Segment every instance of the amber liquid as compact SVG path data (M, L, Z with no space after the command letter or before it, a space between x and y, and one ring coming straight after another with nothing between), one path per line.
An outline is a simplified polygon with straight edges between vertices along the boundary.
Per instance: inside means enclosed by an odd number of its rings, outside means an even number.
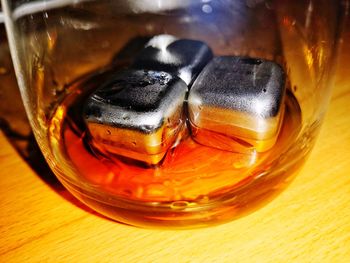
M225 151L202 145L193 140L186 126L182 134L182 138L179 144L169 149L164 159L160 164L151 166L135 160L116 155L101 154L92 147L82 116L82 106L87 96L95 89L102 80L108 78L109 72L86 78L72 85L68 90L68 94L62 101L52 117L49 130L49 138L53 152L60 165L69 166L73 169L77 180L87 183L98 191L114 197L140 204L151 204L155 206L164 206L175 210L204 206L234 191L252 183L267 170L271 168L272 164L295 142L301 123L301 114L299 105L289 90L285 99L285 111L282 126L276 144L266 152L260 153L253 151L242 152L244 153ZM207 141L212 140L209 135ZM229 209L226 213L233 213Z

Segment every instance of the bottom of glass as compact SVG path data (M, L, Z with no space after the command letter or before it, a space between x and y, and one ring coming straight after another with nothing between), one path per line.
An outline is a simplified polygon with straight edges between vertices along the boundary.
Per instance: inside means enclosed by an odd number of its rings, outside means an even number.
M193 228L207 227L228 222L248 214L269 202L279 193L286 188L295 176L305 160L306 154L304 157L294 161L286 168L276 171L266 171L249 182L220 196L212 200L203 201L199 203L195 202L183 200L172 202L143 202L119 198L91 189L75 185L68 181L63 176L58 176L63 185L77 198L91 208L103 215L113 220L126 224L141 227L186 229Z

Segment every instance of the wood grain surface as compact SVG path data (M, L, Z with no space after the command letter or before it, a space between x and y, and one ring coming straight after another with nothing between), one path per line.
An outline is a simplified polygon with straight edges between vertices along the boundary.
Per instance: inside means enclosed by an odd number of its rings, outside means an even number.
M194 230L184 230L178 231L141 229L117 223L98 215L77 201L53 179L44 180L30 168L14 149L2 133L0 136L0 262L350 262L350 67L350 32L343 40L343 49L332 99L321 133L312 154L300 173L289 187L274 200L254 213L224 225Z

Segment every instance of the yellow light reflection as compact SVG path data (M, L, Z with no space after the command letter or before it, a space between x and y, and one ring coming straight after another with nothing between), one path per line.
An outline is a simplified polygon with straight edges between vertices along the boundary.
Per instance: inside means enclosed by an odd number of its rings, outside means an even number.
M304 53L307 65L309 69L313 69L314 64L314 60L313 55L310 49L308 49L305 45L303 52L304 50Z

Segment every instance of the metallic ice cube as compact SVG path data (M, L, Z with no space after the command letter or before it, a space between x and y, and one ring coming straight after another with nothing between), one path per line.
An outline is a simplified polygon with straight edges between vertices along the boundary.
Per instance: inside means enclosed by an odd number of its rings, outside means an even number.
M93 146L103 152L113 153L141 161L151 164L157 164L164 156L168 148L172 146L184 122L183 117L183 104L187 90L187 85L178 77L165 72L142 70L126 70L117 73L107 82L90 95L85 104L84 111L84 115Z
M202 144L216 147L222 149L236 151L235 143L252 148L259 152L267 151L275 144L280 128L284 111L285 75L281 67L272 61L242 57L227 57L215 57L204 69L197 78L190 91L188 100L189 118L194 139ZM211 133L211 139L207 138Z
M178 39L170 35L159 35L154 37L146 44L144 48L137 57L132 67L139 69L144 69L164 71L171 73L178 76L185 81L187 85L191 85L195 78L209 61L213 58L213 54L210 48L203 42L195 40L183 39Z

